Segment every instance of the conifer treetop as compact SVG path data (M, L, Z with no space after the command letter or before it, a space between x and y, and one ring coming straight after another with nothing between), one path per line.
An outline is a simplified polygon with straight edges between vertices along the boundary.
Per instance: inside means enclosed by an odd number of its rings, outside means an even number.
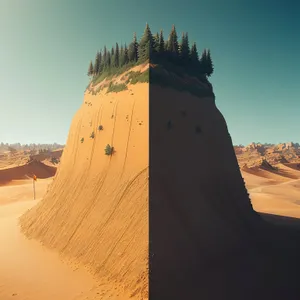
M197 46L195 42L190 46L188 32L182 32L179 42L175 24L173 24L167 40L164 39L163 29L153 35L147 21L142 37L138 43L136 31L133 34L132 42L128 44L120 44L116 43L109 51L106 45L103 46L103 50L97 51L94 62L91 61L89 65L87 74L94 78L100 76L106 72L111 72L120 68L126 67L128 65L140 64L148 60L155 63L164 65L166 63L183 68L184 72L188 74L190 73L194 76L199 76L199 78L205 76L210 77L214 70L210 49L204 49L199 60L199 56Z

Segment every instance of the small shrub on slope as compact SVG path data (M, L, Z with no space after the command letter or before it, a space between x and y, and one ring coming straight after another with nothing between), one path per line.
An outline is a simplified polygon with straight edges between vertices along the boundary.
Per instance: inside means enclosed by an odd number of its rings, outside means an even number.
M99 131L103 130L103 126L101 125L99 125L98 129Z
M108 156L113 154L114 150L114 147L111 147L108 143L105 149L105 155L109 155Z
M95 135L93 131L90 136L90 138L94 139Z
M82 144L84 142L84 138L82 136L81 141Z

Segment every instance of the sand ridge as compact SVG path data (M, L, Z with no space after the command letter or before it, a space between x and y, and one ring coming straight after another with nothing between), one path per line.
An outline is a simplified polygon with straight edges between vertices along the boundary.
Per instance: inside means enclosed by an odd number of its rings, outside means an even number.
M0 185L4 185L12 181L19 180L25 180L34 175L41 179L46 178L52 177L55 175L56 171L56 167L50 166L38 161L32 161L28 163L20 166L13 166L5 169L1 169L0 172Z

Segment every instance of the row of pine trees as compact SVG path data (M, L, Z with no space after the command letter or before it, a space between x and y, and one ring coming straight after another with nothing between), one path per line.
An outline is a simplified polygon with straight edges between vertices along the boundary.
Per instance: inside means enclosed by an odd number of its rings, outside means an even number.
M190 47L188 33L182 33L181 40L179 43L175 26L173 25L167 41L164 40L163 32L162 30L154 35L151 32L149 25L147 24L140 42L137 41L136 33L134 34L132 42L128 45L121 45L120 47L118 43L109 50L105 45L102 51L98 51L96 55L94 63L91 60L88 70L88 76L96 77L108 70L121 68L129 64L143 63L148 60L152 63L161 63L168 62L183 67L188 71L190 70L200 75L205 75L208 77L212 75L214 69L211 57L210 50L205 49L199 58L198 50L195 41Z

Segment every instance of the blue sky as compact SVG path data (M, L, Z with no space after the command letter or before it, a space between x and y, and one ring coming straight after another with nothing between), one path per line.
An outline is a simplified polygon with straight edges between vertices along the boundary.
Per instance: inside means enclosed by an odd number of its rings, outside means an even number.
M262 0L201 0L170 1L146 0L100 0L96 1L60 0L0 0L0 34L1 38L0 59L0 142L41 143L52 142L65 143L73 116L83 101L83 94L88 82L86 74L90 59L94 59L96 51L106 45L110 47L117 42L130 42L134 31L140 37L147 21L153 33L163 28L166 38L174 22L179 35L184 31L189 31L190 42L196 41L200 52L205 48L210 48L216 71L211 78L216 96L217 106L225 116L234 144L247 144L251 142L270 142L299 141L300 87L299 80L300 60L299 15L300 5L294 0L278 1Z

